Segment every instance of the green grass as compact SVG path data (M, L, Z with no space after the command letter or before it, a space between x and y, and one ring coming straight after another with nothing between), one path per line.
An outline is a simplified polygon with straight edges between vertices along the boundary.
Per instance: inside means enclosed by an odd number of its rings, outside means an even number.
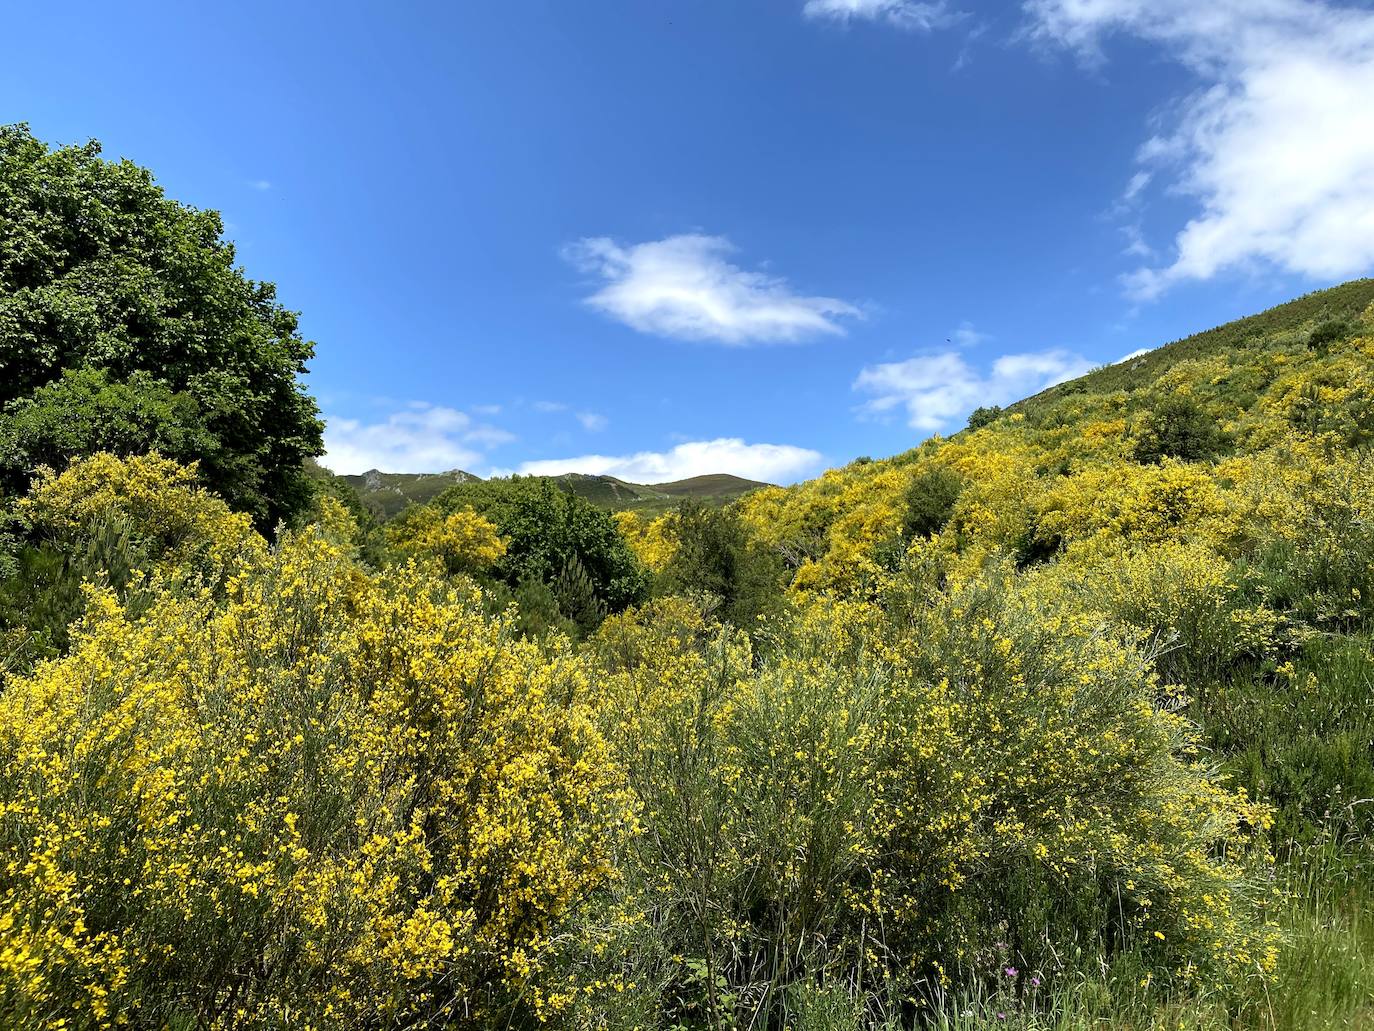
M1058 400L1075 393L1106 393L1138 390L1149 386L1178 363L1264 344L1282 335L1309 332L1319 324L1328 320L1352 321L1374 302L1374 279L1359 279L1322 291L1318 291L1258 314L1240 319L1159 347L1137 358L1100 368L1082 377L1055 386L1009 406L1007 412L1021 412L1030 417Z

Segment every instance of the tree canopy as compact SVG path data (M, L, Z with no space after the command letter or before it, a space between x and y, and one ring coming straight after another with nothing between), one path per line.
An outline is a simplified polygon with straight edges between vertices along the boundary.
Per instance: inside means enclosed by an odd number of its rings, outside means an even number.
M460 484L446 490L431 504L445 514L469 508L494 523L507 548L492 570L496 577L513 589L523 584L542 583L572 598L580 593L584 575L598 606L606 612L618 612L648 596L648 574L627 543L611 514L560 488L547 479L516 477ZM427 518L425 511L418 507L400 518L405 521ZM581 597L573 607L586 608ZM564 616L574 615L564 607Z
M185 461L197 459L201 481L265 528L299 513L311 495L303 460L322 451L322 426L315 403L299 383L314 346L299 334L297 316L278 303L274 285L249 279L237 264L219 214L168 199L149 171L130 161L103 161L98 142L50 149L23 125L0 127L0 493L21 494L38 464L62 468L69 459L106 450L129 456L157 449Z

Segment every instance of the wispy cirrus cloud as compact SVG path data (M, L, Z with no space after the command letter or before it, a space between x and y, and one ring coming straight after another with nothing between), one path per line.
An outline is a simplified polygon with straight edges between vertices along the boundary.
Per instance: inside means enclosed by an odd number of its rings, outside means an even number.
M420 402L414 402L382 420L368 423L355 419L331 417L326 420L324 464L336 473L358 474L372 470L410 473L437 472L469 467L486 461L486 451L514 440L515 436L498 427L476 421L468 414L453 408Z
M962 354L952 351L864 367L854 382L853 390L873 396L858 408L864 416L884 418L903 411L910 427L931 432L944 429L979 405L1005 404L1086 372L1092 365L1082 357L1060 349L1040 352L1005 355L994 360L987 372L978 371Z
M572 458L531 461L522 464L518 471L525 475L561 475L569 473L608 475L639 483L662 483L713 473L725 473L768 482L788 483L818 470L823 460L820 452L795 446L762 443L750 444L739 438L719 438L712 440L683 442L666 451L646 451L617 456L587 455Z
M1308 0L1026 0L1032 39L1073 50L1089 66L1105 63L1104 41L1117 34L1154 44L1195 74L1199 87L1164 111L1157 131L1139 148L1140 169L1129 184L1123 201L1133 205L1153 183L1195 199L1199 210L1174 236L1172 258L1157 264L1137 225L1128 227L1129 252L1147 261L1127 277L1128 290L1140 299L1154 298L1181 281L1209 279L1221 272L1262 265L1324 281L1360 274L1374 266L1374 10Z
M545 414L557 414L571 412L574 419L588 432L599 432L605 429L609 423L608 417L603 414L587 410L572 411L572 406L565 403L543 400L539 400L532 403L533 410Z
M725 237L686 234L627 246L604 237L586 238L565 249L565 257L603 284L585 300L590 307L638 331L659 336L740 346L771 343L792 343L827 335L844 334L841 319L862 317L857 306L837 298L800 294L780 277L741 268L728 259L735 249Z
M878 21L885 22L906 30L929 31L945 27L959 20L960 16L941 0L807 0L803 7L803 15L808 18L846 23L857 20Z

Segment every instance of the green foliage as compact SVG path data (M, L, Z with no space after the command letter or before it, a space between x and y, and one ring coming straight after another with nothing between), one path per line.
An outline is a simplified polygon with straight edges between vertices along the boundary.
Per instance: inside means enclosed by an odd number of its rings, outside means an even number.
M981 406L975 409L969 416L967 425L969 430L974 431L990 425L998 420L1004 412L1000 406Z
M149 566L147 551L138 538L131 518L111 508L92 519L85 528L80 540L63 546L48 541L26 546L19 551L14 570L0 581L0 626L19 632L25 640L25 662L12 664L8 672L30 667L35 659L63 654L69 644L69 627L85 613L88 586L109 587L121 601L128 602L128 590L135 573Z
M250 280L237 268L219 216L167 199L148 171L128 161L103 162L98 143L49 150L22 125L0 127L0 412L0 491L21 492L36 460L64 467L67 459L106 450L129 455L164 446L170 456L199 459L201 480L266 530L300 512L310 497L302 462L321 451L321 427L314 402L299 385L313 347L297 333L297 317L277 304L273 285Z
M1351 327L1345 320L1325 320L1313 330L1308 339L1308 346L1315 349L1327 347L1331 344L1347 338L1351 333Z
M581 603L586 598L569 589L564 596L577 607L577 614L564 610L563 615L581 623L591 620L595 611L618 612L648 596L648 575L620 533L611 515L584 499L563 491L546 478L514 478L472 482L451 487L435 500L432 507L445 514L468 508L492 521L507 547L504 556L493 566L493 576L514 591L523 583L538 582L553 586L575 560L582 572L569 574L590 581L596 606L590 609ZM423 518L423 509L417 508L404 512L398 521L402 528L408 520Z
M957 472L942 466L932 465L920 470L913 479L905 495L905 514L903 522L904 537L924 537L939 533L949 521L963 488L963 481Z
M1227 440L1216 420L1194 399L1186 395L1172 395L1158 402L1146 416L1137 437L1134 452L1136 460L1143 463L1156 463L1167 457L1189 462L1206 461L1221 453L1227 446Z
M606 616L606 607L598 596L596 588L577 554L573 552L550 587L559 611L572 623L582 635L595 630Z
M10 479L4 486L18 493L28 485L25 473L41 466L64 469L71 459L100 451L126 457L154 450L184 464L213 457L219 441L203 424L199 402L188 392L175 392L146 372L136 371L125 381L111 381L108 370L84 368L62 371L60 378L11 403L0 423L0 464Z
M656 587L661 594L703 595L710 599L720 620L754 635L759 620L781 608L783 571L781 558L752 540L737 511L688 502L680 507L672 523L677 549L657 578Z

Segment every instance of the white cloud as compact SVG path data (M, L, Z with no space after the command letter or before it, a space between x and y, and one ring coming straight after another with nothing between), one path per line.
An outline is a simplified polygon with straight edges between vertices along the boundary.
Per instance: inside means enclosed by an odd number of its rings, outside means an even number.
M1200 210L1177 234L1171 263L1139 268L1127 278L1128 287L1140 298L1153 298L1180 281L1209 279L1220 272L1260 264L1322 280L1350 277L1374 268L1374 11L1305 0L1025 0L1035 38L1073 49L1091 64L1103 61L1102 39L1118 32L1160 45L1198 77L1201 87L1168 111L1165 127L1140 147L1141 170L1126 193L1133 200L1150 182L1141 175L1172 171L1171 188L1196 199Z
M559 475L570 473L609 475L637 483L662 483L713 473L725 473L768 482L791 482L819 468L822 458L819 452L789 445L749 444L738 438L722 438L713 440L682 442L666 452L643 452L620 456L589 455L566 459L534 461L523 463L518 472L527 475Z
M962 348L969 348L991 339L990 335L978 331L970 321L965 320L953 333L951 341Z
M513 435L497 427L475 422L468 414L452 408L417 402L377 423L364 423L356 419L330 418L326 421L324 465L337 473L358 474L374 469L390 472L438 472L471 466L483 460L482 451L514 440Z
M985 375L976 370L956 351L864 367L853 385L854 389L874 396L860 407L861 413L879 417L904 407L910 427L936 432L980 405L1005 404L1086 372L1092 365L1081 357L1062 350L1000 356Z
M603 279L606 284L586 301L590 306L640 332L691 340L712 341L734 345L793 341L845 332L836 319L861 316L857 307L836 298L796 295L782 278L738 268L726 259L734 247L723 237L689 234L625 246L606 238L586 238L566 249L565 256L584 270Z
M268 180L264 179L252 180L248 185L253 189L263 192L270 190L273 184Z
M958 15L950 10L944 1L922 2L918 0L807 0L802 12L807 18L832 20L847 23L854 20L885 21L904 29L929 31L947 26L958 19Z
M605 415L588 411L575 413L575 417L585 430L592 432L598 432L605 429L609 422Z
M558 402L539 400L534 402L532 406L535 411L546 414L559 413L566 411L568 406L564 403Z

